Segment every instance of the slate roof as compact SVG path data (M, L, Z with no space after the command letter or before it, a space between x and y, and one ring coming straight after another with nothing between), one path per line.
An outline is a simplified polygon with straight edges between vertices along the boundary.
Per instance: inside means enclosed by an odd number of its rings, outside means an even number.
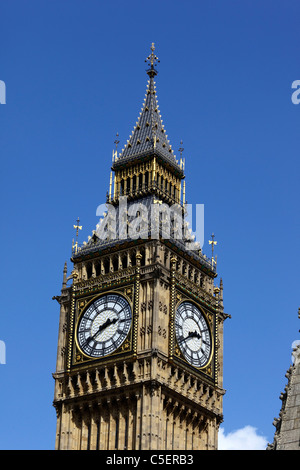
M115 169L134 160L139 159L144 156L156 155L173 167L179 172L183 174L172 148L164 127L159 108L154 78L157 72L153 67L147 71L149 78L143 105L137 122L127 143L113 164L113 168Z

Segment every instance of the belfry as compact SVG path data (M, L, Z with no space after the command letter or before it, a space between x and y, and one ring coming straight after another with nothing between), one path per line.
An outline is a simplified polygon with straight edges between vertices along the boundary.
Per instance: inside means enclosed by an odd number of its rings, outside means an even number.
M109 189L106 198L106 212L87 242L79 245L77 237L72 250L72 270L69 276L65 264L61 294L56 297L60 305L60 314L54 400L57 416L56 449L95 450L216 450L218 445L218 430L223 418L223 323L228 315L224 313L222 280L216 285L216 266L214 257L208 258L191 235L186 222L185 178L181 144L179 161L175 156L167 136L159 110L155 81L158 60L152 43L147 69L148 81L143 106L132 133L122 151L114 150ZM82 228L77 220L76 230Z

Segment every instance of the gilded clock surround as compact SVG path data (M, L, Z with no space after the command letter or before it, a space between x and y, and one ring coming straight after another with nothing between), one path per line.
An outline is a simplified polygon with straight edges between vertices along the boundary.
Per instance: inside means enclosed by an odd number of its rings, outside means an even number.
M203 376L205 380L216 383L218 382L218 323L217 319L218 315L218 309L206 301L207 299L195 284L180 274L176 269L178 259L174 255L171 259L171 277L170 300L170 328L169 351L169 357L172 362L180 361L185 364L185 367L190 368L195 372ZM176 342L175 333L175 327L174 323L176 311L179 305L186 301L190 301L196 305L202 312L209 326L212 342L212 348L208 363L203 367L196 368L190 365L182 353Z
M76 312L75 317L75 330L77 333L80 321L85 312L94 301L99 299L104 295L119 295L126 299L131 309L132 315L131 326L126 338L118 348L113 352L102 357L93 357L84 353L84 352L78 343L78 339L76 333L74 336L75 343L73 346L74 350L73 355L73 365L87 361L100 360L106 360L120 354L133 354L132 332L135 328L134 322L136 322L136 314L134 317L134 305L132 297L133 286L127 288L111 291L105 291L90 298L88 297L78 300L75 305Z
M177 290L177 298L181 298L176 305L174 315L175 316L177 309L182 303L186 302L190 302L194 304L201 312L205 320L208 325L210 331L211 345L211 349L207 363L201 367L196 367L191 365L187 360L181 350L175 338L173 348L174 360L178 359L183 362L184 362L186 366L198 371L211 380L214 380L214 374L213 359L215 352L216 348L214 342L215 337L216 339L215 328L216 323L214 320L214 314L208 311L206 311L198 304L189 297L182 297L180 293ZM175 324L172 324L173 329ZM172 336L175 337L175 332Z

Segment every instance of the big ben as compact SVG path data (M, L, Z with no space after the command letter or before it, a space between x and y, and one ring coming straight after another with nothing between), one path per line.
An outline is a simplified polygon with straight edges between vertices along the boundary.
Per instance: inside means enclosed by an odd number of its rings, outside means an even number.
M79 245L77 238L72 250L72 269L69 275L65 264L61 294L55 297L60 304L60 315L54 399L57 417L56 450L216 450L218 446L218 431L223 418L223 323L226 317L223 307L223 281L216 285L217 274L215 260L204 255L200 246L194 241L186 225L185 175L182 155L177 159L168 140L159 109L155 82L158 60L152 43L147 70L148 80L145 97L141 112L127 143L121 152L113 151L109 189L106 196L106 212L86 243ZM76 230L81 229L78 219Z

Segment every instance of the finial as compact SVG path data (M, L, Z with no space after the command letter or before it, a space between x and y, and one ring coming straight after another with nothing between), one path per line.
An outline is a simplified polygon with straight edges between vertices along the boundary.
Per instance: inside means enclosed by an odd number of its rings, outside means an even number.
M73 225L73 228L76 229L76 241L74 245L74 241L73 239L73 244L72 248L74 249L75 247L75 253L77 253L78 243L78 231L81 230L82 230L82 226L79 225L80 219L79 221L79 216L77 220L77 225Z
M117 131L115 142L114 140L114 142L116 146L116 150L117 152L117 148L120 141L118 139L119 135Z
M217 241L214 240L215 236L213 232L211 236L212 240L209 240L209 244L212 245L212 265L216 265L217 263L217 256L215 260L214 255L214 246L217 245Z
M65 262L63 272L63 279L62 288L65 288L67 283L67 262Z
M182 148L183 143L182 139L180 142L180 146L178 150L179 150L181 157L182 155L182 153L184 150L183 146Z
M184 150L183 146L182 148L183 143L182 139L180 142L180 146L178 150L180 153L180 167L183 171L185 167L185 159L182 158L182 154Z
M114 140L114 142L116 147L115 146L115 150L113 150L112 155L112 160L114 163L117 159L117 149L118 145L120 142L118 139L119 135L117 131L115 142Z
M150 78L151 77L153 78L158 73L156 69L155 71L155 67L160 61L156 55L154 54L155 46L154 48L154 43L152 43L151 48L151 53L147 58L145 61L146 63L147 61L150 68L146 71Z

